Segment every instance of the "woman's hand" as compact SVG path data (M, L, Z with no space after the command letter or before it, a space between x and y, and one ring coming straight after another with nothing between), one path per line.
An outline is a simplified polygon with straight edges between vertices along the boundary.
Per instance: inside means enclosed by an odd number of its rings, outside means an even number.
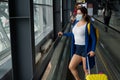
M93 57L95 55L94 51L90 51L88 54L91 56L89 57Z
M71 19L71 23L73 23L75 19L76 18L72 16Z
M60 37L64 34L62 32L58 32L58 36Z

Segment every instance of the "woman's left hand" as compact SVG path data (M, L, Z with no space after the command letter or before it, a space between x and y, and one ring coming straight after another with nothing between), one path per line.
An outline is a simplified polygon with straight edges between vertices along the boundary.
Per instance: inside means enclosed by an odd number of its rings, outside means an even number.
M90 51L89 53L90 57L93 57L95 55L94 51Z

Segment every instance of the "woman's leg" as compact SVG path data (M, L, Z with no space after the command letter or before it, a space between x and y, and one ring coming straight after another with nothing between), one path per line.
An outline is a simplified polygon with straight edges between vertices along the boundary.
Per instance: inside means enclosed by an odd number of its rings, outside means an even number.
M86 58L84 57L82 57L83 67L84 73L85 71L85 76L88 75L88 70L86 68Z
M70 70L76 80L80 80L80 78L78 74L77 67L81 61L82 59L82 57L78 55L74 54L70 62L69 67Z

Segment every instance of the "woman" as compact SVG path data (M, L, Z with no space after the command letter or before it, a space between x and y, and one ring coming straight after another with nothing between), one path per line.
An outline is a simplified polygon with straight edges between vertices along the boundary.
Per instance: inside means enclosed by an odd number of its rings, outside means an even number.
M84 7L82 7L77 10L76 20L79 20L74 26L72 29L72 32L66 33L59 32L58 35L59 36L63 35L66 36L70 36L72 39L72 43L71 50L72 56L71 60L69 64L69 68L71 72L76 80L81 80L78 74L78 73L77 69L76 69L78 65L82 62L83 66L83 69L85 73L86 76L88 73L86 66L86 56L89 54L91 57L95 55L94 50L95 52L96 40L95 31L93 26L91 23L90 28L90 34L88 34L88 30L87 25L90 21L89 16L87 14L87 9Z
M72 18L71 16L71 21L72 23L75 22L75 17L77 14L77 9L82 7L83 6L79 3L76 3L73 13Z

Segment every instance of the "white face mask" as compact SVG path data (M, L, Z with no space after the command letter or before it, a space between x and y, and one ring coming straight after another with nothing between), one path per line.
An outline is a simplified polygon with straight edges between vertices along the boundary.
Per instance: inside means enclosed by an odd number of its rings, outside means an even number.
M76 20L80 21L82 19L82 15L81 14L77 14L76 16Z

